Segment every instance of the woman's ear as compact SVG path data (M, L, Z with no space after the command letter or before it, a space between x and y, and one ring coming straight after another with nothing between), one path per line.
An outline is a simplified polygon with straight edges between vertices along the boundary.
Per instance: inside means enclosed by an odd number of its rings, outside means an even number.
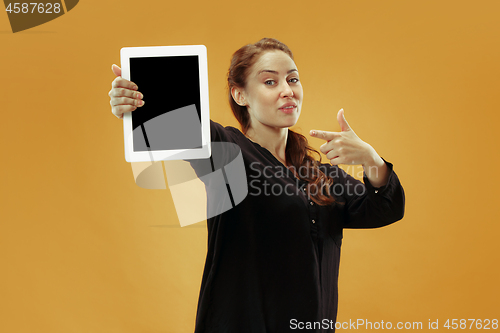
M242 106L246 106L246 103L244 93L242 89L237 87L232 87L231 90L231 94L234 100L238 105Z

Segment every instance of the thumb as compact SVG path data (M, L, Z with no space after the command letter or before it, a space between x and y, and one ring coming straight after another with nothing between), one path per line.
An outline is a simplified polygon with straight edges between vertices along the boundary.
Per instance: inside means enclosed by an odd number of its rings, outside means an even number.
M121 76L121 68L114 64L112 66L112 70L115 75L117 76Z
M337 120L339 124L341 127L341 131L347 131L351 130L351 129L345 118L343 109L344 108L340 109L337 115Z

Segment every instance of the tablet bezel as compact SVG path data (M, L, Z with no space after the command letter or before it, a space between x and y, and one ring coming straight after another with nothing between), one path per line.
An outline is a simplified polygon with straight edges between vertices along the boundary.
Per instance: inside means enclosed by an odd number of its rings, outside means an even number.
M184 45L180 46L163 46L141 47L126 47L121 49L120 53L121 57L122 75L124 79L130 80L130 58L181 56L197 56L198 60L199 70L201 118L202 146L201 148L188 149L144 151L139 152L133 151L133 139L132 116L133 111L124 113L123 118L124 132L125 158L127 162L152 162L164 160L196 159L209 158L211 154L209 103L207 57L207 48L203 45ZM147 96L145 96L145 102L147 102Z

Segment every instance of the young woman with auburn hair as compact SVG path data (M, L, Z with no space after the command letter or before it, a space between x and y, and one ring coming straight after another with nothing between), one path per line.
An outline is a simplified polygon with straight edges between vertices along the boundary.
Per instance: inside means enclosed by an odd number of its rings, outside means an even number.
M248 196L234 208L207 220L208 236L208 249L199 298L195 332L240 333L278 333L306 329L310 332L335 332L338 296L337 286L343 228L375 228L385 226L401 219L404 214L404 191L390 163L382 159L371 146L357 137L345 119L342 109L337 116L342 132L311 131L309 135L326 140L319 150L330 160L330 164L323 164L314 157L320 153L309 146L305 136L288 129L296 124L302 108L303 92L298 70L291 51L286 45L274 39L265 38L256 43L244 46L234 53L228 73L228 93L231 109L241 126L241 130L211 122L211 141L232 142L240 146L250 187ZM120 77L122 71L113 64L113 72L118 76L113 82L110 93L112 113L121 119L123 112L131 112L142 106L142 95L135 84ZM361 164L365 171L363 184L338 168L337 164Z

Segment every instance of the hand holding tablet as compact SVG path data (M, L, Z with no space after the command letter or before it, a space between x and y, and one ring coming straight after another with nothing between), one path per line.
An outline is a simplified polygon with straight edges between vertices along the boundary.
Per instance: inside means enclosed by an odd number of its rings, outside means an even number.
M135 162L206 158L210 157L210 142L207 59L205 46L198 46L178 46L123 48L121 52L122 68L113 67L114 73L122 76L113 80L113 87L110 92L112 111L117 117L124 116L125 157L128 162ZM147 105L141 100L146 95ZM131 112L140 108L138 112ZM141 91L136 90L138 85Z
M113 73L118 77L112 82L112 88L109 93L112 110L111 110L114 115L120 119L123 119L123 114L126 112L130 112L135 110L143 105L144 105L143 94L137 91L137 85L134 83L121 77L121 68L114 64L113 63L112 68Z

